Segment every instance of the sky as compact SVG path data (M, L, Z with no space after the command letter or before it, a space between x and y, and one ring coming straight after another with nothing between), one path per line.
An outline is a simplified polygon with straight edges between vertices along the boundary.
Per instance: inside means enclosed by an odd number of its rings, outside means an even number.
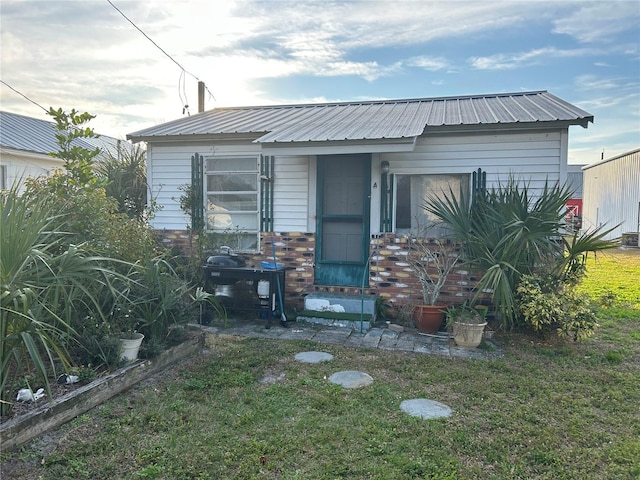
M375 1L281 0L132 0L0 0L0 109L41 119L50 119L39 106L72 109L97 115L90 125L98 133L124 139L131 132L197 113L197 81L206 84L205 109L232 106L418 98L545 90L591 113L596 121L586 129L573 125L569 131L569 163L590 164L640 147L640 4L637 0L555 1L470 1L381 0Z

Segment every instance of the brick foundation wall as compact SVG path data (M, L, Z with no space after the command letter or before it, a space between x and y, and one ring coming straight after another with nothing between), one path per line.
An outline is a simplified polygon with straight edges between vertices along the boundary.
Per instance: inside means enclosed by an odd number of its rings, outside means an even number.
M274 243L277 261L288 268L284 291L288 308L294 308L299 311L303 309L305 295L314 292L341 293L355 295L361 295L360 287L330 286L314 285L314 268L316 239L314 233L296 232L263 232L261 236L261 253L253 255L244 255L248 265L259 266L261 261L273 262L272 239ZM422 293L415 274L407 261L408 247L406 239L389 233L371 237L370 245L370 271L369 282L364 295L376 295L383 298L391 316L397 315L404 306L422 303ZM453 271L441 293L442 304L460 304L471 297L471 292L479 277L472 272L461 268ZM179 249L189 254L190 246L190 236L187 230L160 230L155 232L166 247Z
M422 290L415 273L408 261L409 247L406 237L400 237L390 232L371 238L370 285L384 300L392 314L396 314L404 307L423 303ZM461 304L471 298L473 288L477 282L478 278L474 273L461 267L453 270L447 278L447 282L441 291L440 298L442 304L448 305Z
M179 250L188 255L191 253L191 241L192 235L190 231L186 230L171 230L164 229L160 230L155 230L154 233L157 237L160 243L166 248Z
M275 247L277 262L282 264L289 269L286 274L286 284L284 289L285 297L285 303L288 308L294 308L299 311L304 308L304 296L314 291L315 234L298 232L266 232L261 234L261 254L250 257L250 262L257 265L264 260L273 262L272 240Z

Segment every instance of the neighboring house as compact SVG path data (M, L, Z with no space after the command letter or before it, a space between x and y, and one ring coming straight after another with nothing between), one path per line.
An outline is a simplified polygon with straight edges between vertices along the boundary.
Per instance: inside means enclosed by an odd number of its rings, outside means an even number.
M169 244L186 238L185 227L191 222L178 205L183 185L192 184L192 158L202 159L202 170L193 177L204 176L203 187L206 229L213 232L237 231L237 249L270 258L272 238L278 248L278 261L295 268L287 274L286 296L298 306L305 295L315 291L357 293L363 283L368 292L383 295L394 308L418 299L419 291L404 257L405 233L428 220L419 205L427 192L471 187L472 172L484 171L488 188L513 176L528 181L533 191L541 191L545 183L567 180L568 128L574 124L586 128L594 116L545 91L456 97L227 108L219 108L129 134L130 141L147 143L148 180L153 196L161 207L151 222ZM465 296L470 288L469 272L460 272L444 295Z
M27 177L37 177L50 174L54 169L62 168L63 161L48 154L58 151L59 147L55 138L55 126L53 122L7 112L0 112L0 166L1 180L0 189L9 188L14 182L19 181ZM93 150L98 147L115 156L124 149L131 150L131 143L102 135L97 138L84 138L76 139L74 144Z
M620 238L626 233L640 232L640 148L623 154L588 165L583 168L584 183L583 204L583 228L588 229L605 225L610 228L620 224L606 237L609 239ZM636 235L636 245L638 240Z
M582 223L583 189L583 175L582 168L586 165L569 164L567 170L567 185L573 193L571 198L567 203L567 213L565 220L569 231L576 231L580 230Z

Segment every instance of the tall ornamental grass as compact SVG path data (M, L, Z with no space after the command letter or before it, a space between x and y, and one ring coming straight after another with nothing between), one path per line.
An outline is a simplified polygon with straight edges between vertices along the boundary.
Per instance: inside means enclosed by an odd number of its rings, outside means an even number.
M74 304L81 302L97 305L96 299L91 295L93 283L109 288L111 278L116 274L103 266L101 258L87 255L81 245L65 244L65 228L66 214L48 197L20 196L16 185L0 194L2 215L0 233L0 283L1 289L0 320L0 397L3 413L9 408L10 387L15 376L33 369L43 381L49 396L50 392L46 363L55 373L56 359L64 364L68 363L62 340L74 333L70 323Z

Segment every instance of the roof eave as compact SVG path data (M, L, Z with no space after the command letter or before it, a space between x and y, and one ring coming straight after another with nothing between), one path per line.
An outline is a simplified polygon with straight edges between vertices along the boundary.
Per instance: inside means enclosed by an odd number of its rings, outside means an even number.
M154 135L142 135L138 136L134 134L127 135L127 140L130 140L134 143L143 142L159 142L168 143L172 142L201 141L212 141L245 140L251 142L268 132L235 132L233 133L198 133L194 134Z
M37 159L57 160L57 158L52 156L49 152L46 152L24 149L10 146L0 145L0 150L3 154L8 155L19 155L32 158ZM59 161L62 162L62 160Z
M426 127L422 135L427 135L431 133L483 131L499 130L503 131L510 130L533 130L550 129L567 128L573 125L578 125L587 128L589 122L593 123L593 116L582 119L524 122L504 122L486 123L464 124L444 124L435 126L431 125Z
M315 141L303 142L267 142L261 144L263 153L269 155L317 155L351 153L386 153L409 152L414 151L418 137L405 137L400 139L352 140Z

